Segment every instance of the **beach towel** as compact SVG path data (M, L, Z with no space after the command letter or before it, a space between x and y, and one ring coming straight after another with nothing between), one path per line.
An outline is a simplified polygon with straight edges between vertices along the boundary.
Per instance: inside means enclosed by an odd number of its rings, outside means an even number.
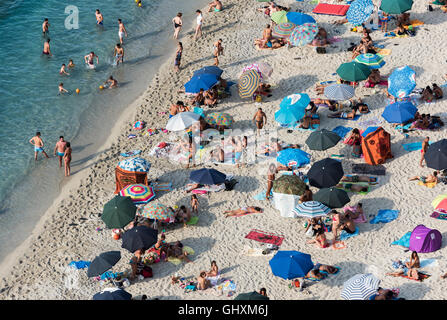
M266 191L267 190L264 190L254 196L252 197L256 200L262 201L267 200L266 195L265 197ZM270 192L270 195L273 196L272 192Z
M408 248L410 244L410 242L411 232L408 232L398 240L392 242L391 245L399 245Z
M74 261L70 262L68 266L69 266L76 269L81 269L88 268L91 263L90 261L86 261L80 260L82 261Z
M421 282L429 278L431 275L426 274L418 271L418 275L420 280L413 279L409 278L406 274L401 274L393 275L391 276L397 277L401 277L416 281Z
M339 16L344 16L349 8L349 5L327 4L329 3L319 3L314 9L312 12L316 14L334 15Z
M403 126L402 125L398 125L395 127L394 128L394 129L399 130L409 130L412 124L413 123L408 123L410 124L407 124Z
M282 243L284 239L284 236L259 230L257 229L253 229L244 237L247 239L253 240L264 243L273 244L279 247Z
M192 216L188 222L185 224L190 225L196 225L198 223L199 219L199 217L197 216Z
M263 251L266 249L260 248L253 248L245 246L241 252L240 251L240 255L248 256L253 257L268 257L270 258L274 256L275 252L273 251L271 251L267 254L263 254Z
M344 158L344 155L340 154L331 154L330 158L335 159Z
M379 49L378 53L377 54L382 56L386 56L391 54L392 50L390 49Z
M421 150L422 148L422 142L416 142L412 143L402 144L402 147L407 151L414 151Z
M251 214L256 213L254 212L248 212L240 214L236 215L232 215L228 217L240 217Z
M423 183L421 180L420 182L419 180L418 185L427 187L428 188L433 188L435 187L437 183L435 182L429 182Z
M340 238L339 236L340 241L344 241L345 240L356 236L359 235L359 229L357 226L355 229L355 232L351 234L347 233L344 229L340 234Z
M346 187L346 184L353 184L349 182L345 182L347 183L342 183L340 184L344 187L337 187L337 189L339 189L343 190L347 192L351 192L357 194L365 195L369 193L371 188L369 184L366 184L363 186L367 187L367 191L354 191L349 188ZM363 183L356 183L360 185L365 184Z
M135 150L133 151L126 152L124 153L119 154L124 157L128 157L138 155L141 153L141 150Z
M172 183L164 182L154 182L150 184L153 188L155 192L168 191L172 191Z
M182 262L182 260L178 258L174 257L170 257L166 260L169 262L173 263L175 265L180 265ZM188 253L188 256L192 255L196 252L193 249L187 246L184 246L182 251Z
M352 172L356 174L373 175L385 175L386 173L386 168L382 165L372 165L361 163L363 164L352 164Z
M410 24L414 27L424 25L424 22L421 21L416 19L414 20L410 20Z
M447 220L447 211L443 209L437 209L437 210L433 212L430 216L430 217L441 220Z
M340 136L342 138L344 138L345 137L347 133L348 133L353 129L350 127L338 126L331 131L334 132Z
M399 210L394 210L384 209L380 209L377 214L370 222L372 224L382 223L386 223L390 222L394 220L398 217L399 213Z

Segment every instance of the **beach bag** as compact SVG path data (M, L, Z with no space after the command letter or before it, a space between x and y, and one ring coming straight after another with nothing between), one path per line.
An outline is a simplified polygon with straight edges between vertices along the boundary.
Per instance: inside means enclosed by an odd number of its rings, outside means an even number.
M317 47L316 50L317 53L320 54L325 54L326 52L326 48L324 47Z
M152 268L148 266L145 266L142 271L141 274L145 278L152 278L153 276Z
M261 95L256 95L255 100L257 102L262 102L262 98Z

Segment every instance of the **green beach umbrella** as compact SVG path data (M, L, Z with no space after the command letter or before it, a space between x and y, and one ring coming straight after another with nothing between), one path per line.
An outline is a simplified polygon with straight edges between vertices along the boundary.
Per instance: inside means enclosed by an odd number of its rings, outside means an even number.
M321 189L313 195L313 200L321 203L332 209L337 208L341 208L350 201L350 199L346 191L333 187L325 188Z
M287 17L287 12L285 11L279 11L271 14L271 20L278 24L289 22L288 18Z
M347 63L342 63L336 71L340 78L346 81L352 81L350 82L365 80L367 79L371 72L371 69L367 66L361 63L356 62L352 61Z
M104 205L103 212L101 218L105 223L108 228L113 229L118 228L122 228L134 220L137 208L130 197L125 197L118 195Z
M323 130L318 130L311 133L308 138L307 137L306 143L311 150L317 150L322 151L330 148L336 145L341 138L339 135L334 132L326 130L327 129L321 129Z
M294 175L284 175L274 181L273 186L273 192L277 193L293 195L301 195L305 192L306 185L298 176Z
M413 4L413 0L382 0L380 7L380 11L381 10L388 14L400 14L405 12L411 9Z
M255 291L247 293L242 293L237 296L234 300L270 300L269 298Z

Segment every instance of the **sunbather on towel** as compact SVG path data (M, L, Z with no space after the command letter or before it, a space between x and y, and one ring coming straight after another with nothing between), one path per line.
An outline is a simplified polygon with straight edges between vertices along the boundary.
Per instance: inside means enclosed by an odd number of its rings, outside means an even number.
M329 274L334 274L338 272L338 269L335 267L330 265L326 265L318 263L317 263L314 268L314 270L316 269L320 271L324 271L328 273Z
M377 178L373 177L363 176L356 175L346 176L346 175L342 177L341 182L354 182L352 183L361 182L375 183L377 182Z
M359 202L355 207L348 207L350 208L345 207L344 209L345 213L350 215L351 219L355 220L356 219L361 215L363 215L363 212L362 203Z
M368 186L358 185L349 183L345 184L341 183L336 185L336 188L345 189L352 192L368 192Z
M352 109L352 111L348 112L341 111L333 113L328 115L328 117L333 118L355 119L356 113L358 109L358 106L354 105Z
M206 279L206 277L207 273L204 271L202 271L197 279L198 283L197 288L199 290L205 290L211 287L211 283L210 280Z
M321 280L327 277L327 275L323 273L321 273L319 269L312 269L311 272L310 270L306 276L307 278L311 278Z
M258 207L244 207L240 209L230 210L225 211L224 214L226 215L225 217L235 216L247 214L252 213L262 213L263 211L263 209Z
M339 230L343 230L347 232L349 234L354 234L356 229L355 223L354 222L350 214L348 213L347 213L342 220L342 222L338 227Z
M437 173L438 175L437 171L434 171L433 174L428 175L427 177L421 176L416 176L409 179L409 181L413 181L418 180L424 183L436 183L438 182Z
M419 281L421 280L419 276L419 274L416 268L410 268L412 269L405 268L404 270L400 270L396 272L388 273L386 273L386 275L395 276L401 276L406 274L408 277L408 278Z

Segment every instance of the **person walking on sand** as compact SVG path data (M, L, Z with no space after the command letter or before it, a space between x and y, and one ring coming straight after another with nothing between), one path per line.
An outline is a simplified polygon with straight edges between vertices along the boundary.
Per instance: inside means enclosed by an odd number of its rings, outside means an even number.
M197 197L194 193L191 197L191 203L190 201L191 207L191 209L192 213L197 214L198 214L198 212L199 202Z
M425 153L427 152L429 144L429 137L426 137L423 141L421 151L421 156L420 163L420 167L423 167L423 162L425 158Z
M273 187L273 184L275 180L275 175L278 171L277 172L276 168L270 168L268 173L267 176L267 184L266 199L270 199L270 194Z
M263 127L263 126L267 124L267 119L266 115L263 111L262 108L258 108L258 109L253 118L253 122L255 122L257 129L257 135L259 135L260 131Z
M223 50L224 48L222 46L222 39L220 39L214 43L213 48L214 61L214 65L217 66L219 65L219 62L218 57L222 55L223 55Z
M69 141L66 144L66 147L64 155L65 171L65 176L70 176L70 164L72 159L71 155L72 153L72 149Z
M117 44L116 45L114 49L115 63L118 66L120 62L123 63L124 51L124 47L123 49L120 43L119 43Z
M63 136L60 136L59 141L56 143L54 151L54 155L59 157L59 167L62 167L62 161L65 154L65 153L67 142L65 141Z
M48 39L44 42L43 53L43 54L48 56L52 56L52 54L50 48L50 39Z
M178 39L179 32L181 31L182 27L182 14L183 13L179 12L176 17L173 18L172 21L174 25L174 32L173 39Z
M197 17L196 19L197 25L195 31L194 39L196 42L197 38L202 37L202 30L203 18L202 13L200 10L196 10Z
M39 152L42 152L44 154L46 158L50 158L49 157L42 147L44 147L44 143L41 137L41 133L40 132L36 132L36 135L28 141L34 146L34 158L37 162L37 156Z
M119 29L118 34L121 46L123 44L123 40L124 36L127 37L128 37L127 31L121 19L118 19Z
M103 25L103 16L99 9L96 9L95 13L97 22L96 24L99 25Z
M45 18L43 23L42 25L42 29L43 37L47 36L49 32L49 27L50 25L48 19L49 18Z
M180 68L182 53L183 49L182 42L179 42L178 45L177 49L176 54L174 65L174 71L177 72L181 69Z

